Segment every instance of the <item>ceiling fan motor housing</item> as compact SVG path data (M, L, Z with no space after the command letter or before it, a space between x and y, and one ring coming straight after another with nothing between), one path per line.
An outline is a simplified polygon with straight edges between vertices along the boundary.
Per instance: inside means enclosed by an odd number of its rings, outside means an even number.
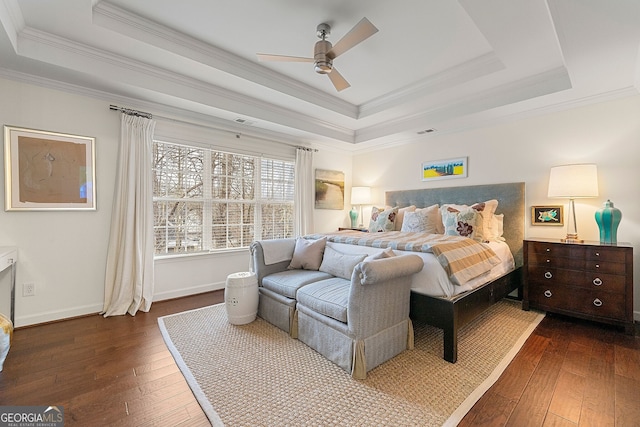
M331 42L324 40L316 42L314 49L314 68L317 73L322 74L326 74L330 73L333 67L332 59L326 55L331 50L332 46Z

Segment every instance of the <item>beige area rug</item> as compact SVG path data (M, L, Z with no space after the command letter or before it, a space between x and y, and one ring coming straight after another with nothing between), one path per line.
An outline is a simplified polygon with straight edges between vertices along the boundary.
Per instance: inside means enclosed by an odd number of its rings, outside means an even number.
M228 323L224 303L160 318L159 324L167 344L204 411L214 426L429 426L456 425L488 388L495 382L544 315L534 311L524 312L519 302L504 300L491 308L459 332L458 362L452 365L442 359L442 332L430 326L415 324L415 349L406 351L369 372L366 380L357 380L301 342L259 318L250 324L235 326Z

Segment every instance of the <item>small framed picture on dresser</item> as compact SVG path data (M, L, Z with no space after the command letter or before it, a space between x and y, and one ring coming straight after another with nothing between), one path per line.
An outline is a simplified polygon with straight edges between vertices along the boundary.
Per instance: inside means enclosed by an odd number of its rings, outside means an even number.
M562 226L563 224L564 213L562 205L551 205L547 206L531 206L531 225L552 225Z

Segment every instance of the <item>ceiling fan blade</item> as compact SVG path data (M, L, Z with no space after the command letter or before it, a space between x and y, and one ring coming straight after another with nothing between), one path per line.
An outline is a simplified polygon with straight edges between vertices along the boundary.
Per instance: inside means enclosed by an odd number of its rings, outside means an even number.
M291 62L314 62L313 58L300 57L292 56L279 55L263 54L257 54L259 61L268 61Z
M346 80L334 67L330 73L328 73L328 75L332 83L338 92L341 91L350 87L350 85Z
M344 36L339 40L326 55L332 59L337 57L376 33L379 30L365 17L357 24Z

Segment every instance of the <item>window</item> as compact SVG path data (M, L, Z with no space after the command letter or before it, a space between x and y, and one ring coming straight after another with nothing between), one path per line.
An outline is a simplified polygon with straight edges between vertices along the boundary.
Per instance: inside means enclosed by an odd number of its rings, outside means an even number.
M293 236L294 163L290 162L155 141L154 146L154 227L156 255L195 253L248 247L253 240Z

